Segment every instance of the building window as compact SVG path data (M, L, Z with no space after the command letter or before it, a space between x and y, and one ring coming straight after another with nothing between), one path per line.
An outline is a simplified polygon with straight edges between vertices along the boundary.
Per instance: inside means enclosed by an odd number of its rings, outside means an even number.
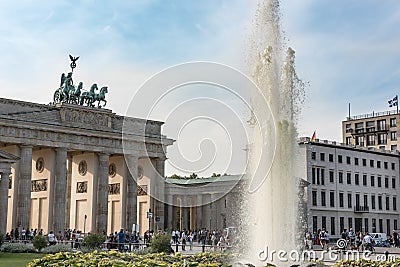
M358 207L360 206L360 196L357 192L356 194L355 197L356 195L355 206Z
M340 227L340 231L343 231L344 229L344 217L340 217L339 220Z
M320 153L320 159L321 161L325 161L325 153Z
M372 218L372 232L376 232L376 219L374 218Z
M377 161L377 168L381 168L381 161Z
M334 170L329 170L329 181L332 183L334 183Z
M331 226L330 233L331 235L335 235L335 217L331 217Z
M362 165L365 166L366 166L366 159L362 159Z
M386 210L389 210L390 208L389 204L390 202L389 196L386 196L385 206Z
M395 163L391 163L391 169L394 170L395 170Z
M339 183L343 183L343 172L341 171L339 171L338 176Z
M387 177L385 177L385 188L389 188L389 178Z
M311 154L311 158L312 160L316 160L316 152L312 152Z
M339 207L342 207L343 209L344 205L344 194L343 193L339 193Z
M333 155L334 154L329 154L329 162L333 162L333 157L334 159Z
M346 145L351 145L351 139L353 139L349 136L350 137L346 137Z
M338 163L342 163L343 159L342 160L342 155L338 155Z
M379 195L378 198L378 209L381 210L382 210L382 196Z
M373 135L367 135L367 146L375 145L375 136Z
M379 219L379 232L381 232L382 234L383 230L383 219Z
M371 175L370 179L371 179L370 183L371 181L371 187L374 187L375 185L375 180L373 175Z
M394 229L398 229L397 225L398 226L397 220L395 219L394 219Z
M397 132L396 131L392 131L391 133L390 131L390 137L391 141L396 141L397 139Z
M312 167L312 184L316 184L316 171L314 167Z
M396 211L397 211L397 199L394 195L393 200L393 204L392 202L393 206L393 210Z
M316 191L312 191L312 202L313 206L317 206L317 192Z
M364 123L362 122L358 122L360 123L356 123L355 126L355 131L356 133L363 132Z
M315 232L316 234L318 227L317 223L318 219L317 221L317 216L313 216L313 223L312 228L313 226L313 232Z
M396 178L392 178L392 188L395 189L396 187Z
M312 167L312 184L323 185L324 185L324 169L319 167Z
M396 127L396 118L390 118L390 127Z
M385 133L381 133L379 134L378 135L378 145L383 144L387 144L387 134Z
M387 169L388 169L388 162L384 162L384 168Z
M397 145L391 145L391 151L396 151L397 149Z
M353 227L352 221L353 221L351 217L349 217L348 220L348 227L349 229Z
M352 208L352 194L350 193L349 192L347 196L348 200L348 208Z
M330 207L334 207L335 205L335 196L334 192L330 192Z
M365 174L363 174L363 186L367 186L367 175Z
M378 120L377 122L378 130L386 130L386 120Z
M325 228L326 230L326 217L324 216L322 216L322 228Z
M377 177L378 181L378 187L382 187L382 177L380 176Z
M376 208L375 203L375 195L371 195L371 205L372 209L375 209Z
M356 145L360 146L364 146L365 141L364 140L364 136L357 136L355 139L355 141Z
M368 207L368 195L365 194L364 197L364 206L367 207Z
M370 167L374 167L374 160L370 160Z
M358 158L354 158L354 163L357 167L359 164L359 159Z
M369 222L368 218L365 218L364 220L365 228L365 232L369 232Z
M387 232L389 236L390 234L390 219L386 219L387 228Z
M346 158L346 162L347 164L351 164L351 159L348 155Z
M347 184L351 184L351 174L349 171L347 174Z
M357 172L355 175L355 185L359 185L359 175Z
M322 191L321 192L321 206L326 206L326 192Z

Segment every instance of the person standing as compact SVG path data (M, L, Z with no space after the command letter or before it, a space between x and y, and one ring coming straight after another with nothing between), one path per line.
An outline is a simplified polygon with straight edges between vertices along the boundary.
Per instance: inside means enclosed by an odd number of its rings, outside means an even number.
M126 236L123 230L124 229L120 229L120 230L118 234L118 249L121 253L124 249L125 237Z
M48 241L50 246L55 245L57 241L57 240L53 232L54 231L50 231L50 232L47 237L48 237Z

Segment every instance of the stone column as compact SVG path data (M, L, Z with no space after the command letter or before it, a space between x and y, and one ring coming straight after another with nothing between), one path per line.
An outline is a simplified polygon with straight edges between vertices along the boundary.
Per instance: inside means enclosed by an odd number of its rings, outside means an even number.
M0 220L0 233L6 233L7 227L7 223L8 203L8 193L9 177L11 173L11 170L5 169L3 169L1 174L0 187L0 215L1 213Z
M163 159L157 158L154 163L156 171L155 187L156 193L154 202L155 208L155 216L159 218L159 222L156 222L157 228L163 229L167 227L164 225L165 219L165 198L166 200L165 191L165 180L164 176L165 170L165 160Z
M125 160L127 168L126 172L127 174L127 190L126 195L127 193L126 206L126 229L132 229L133 224L137 224L137 189L138 161L138 157L133 155L125 155ZM145 226L140 226L143 227Z
M202 196L200 193L198 196L197 194L197 198L196 215L196 228L198 229L204 227L202 223L203 219L202 212Z
M99 163L97 176L98 176L97 192L96 219L96 232L99 233L103 233L103 232L107 233L108 211L108 177L109 155L102 153L99 156Z
M68 171L67 175L66 202L66 207L65 226L66 228L70 228L71 204L71 197L72 191L71 193L72 183L72 157L71 155L72 154L68 155Z
M187 197L188 196L184 195L182 197L182 228L188 230L189 226L190 227L189 217L189 213L188 202Z
M17 227L23 227L26 229L30 227L31 203L31 187L32 165L32 146L26 146L24 145L20 147L20 174L18 186L18 194L17 217Z
M54 183L54 187L53 212L53 226L52 228L56 234L60 231L62 232L65 228L66 201L67 179L67 165L66 167L67 159L67 148L56 148L56 155Z
M172 230L174 218L173 217L173 194L172 196L171 194L167 196L167 218L165 218L165 219L167 223L167 228L170 230Z

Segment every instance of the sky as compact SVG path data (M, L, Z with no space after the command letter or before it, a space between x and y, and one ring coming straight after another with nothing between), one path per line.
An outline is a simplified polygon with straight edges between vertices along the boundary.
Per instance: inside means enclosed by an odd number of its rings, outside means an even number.
M47 104L52 102L53 94L59 85L61 74L69 71L69 54L80 57L73 75L75 83L82 81L87 89L93 83L109 86L107 108L118 114L126 114L134 96L147 80L168 67L192 61L211 61L226 65L250 75L246 61L258 0L215 0L193 1L189 0L81 1L0 1L0 97ZM388 110L388 100L398 94L400 83L400 2L396 0L377 1L367 0L340 0L332 1L310 0L281 0L281 22L286 44L296 50L296 69L298 76L309 83L298 123L299 136L311 136L315 130L318 138L341 141L341 122L348 115L348 103L351 103L351 114L355 115ZM172 94L158 111L151 114L149 118L166 121L163 132L176 141L167 154L172 164L167 163L166 174L198 172L205 176L215 173L239 173L243 171L243 163L246 131L241 130L234 143L225 142L231 137L226 125L235 125L238 120L245 121L245 113L232 95L208 85L201 87L192 86L186 91L177 91L176 95ZM216 112L220 124L196 119L189 129L169 122L172 117L186 125L180 114L194 114L201 109ZM201 100L189 102L183 110L179 110L187 97L191 100L211 96L213 104ZM227 157L220 159L220 154L229 154L234 165L227 167ZM187 164L176 168L182 154ZM204 161L202 156L211 158Z

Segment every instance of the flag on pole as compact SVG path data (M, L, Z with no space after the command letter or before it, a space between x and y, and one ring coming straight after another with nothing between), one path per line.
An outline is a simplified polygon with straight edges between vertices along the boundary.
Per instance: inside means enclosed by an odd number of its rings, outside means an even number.
M311 138L311 142L315 142L316 140L316 132L315 130Z
M388 101L389 107L399 106L398 105L398 97L397 94L394 98Z

